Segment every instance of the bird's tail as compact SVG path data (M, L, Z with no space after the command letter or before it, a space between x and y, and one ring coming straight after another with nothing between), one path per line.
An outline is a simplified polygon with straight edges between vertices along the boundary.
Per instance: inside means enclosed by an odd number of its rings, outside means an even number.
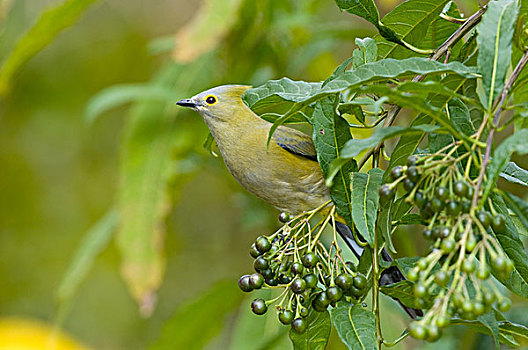
M336 221L336 228L341 237L356 256L359 259L363 253L364 249L357 243L351 230L347 225ZM400 270L397 266L392 266L382 272L379 281L379 285L382 286L388 285L405 280L405 278ZM394 298L412 319L423 316L422 310L410 308L402 304L401 300ZM389 253L384 248L382 251L382 260L389 262L393 260ZM358 239L364 241L362 236L358 234Z

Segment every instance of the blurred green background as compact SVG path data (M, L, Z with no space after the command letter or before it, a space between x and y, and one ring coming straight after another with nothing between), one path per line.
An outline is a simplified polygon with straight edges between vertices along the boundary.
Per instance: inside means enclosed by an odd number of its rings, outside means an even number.
M248 248L256 236L277 229L276 211L250 196L230 176L219 158L213 157L201 146L209 133L197 114L179 111L173 103L212 86L229 83L258 84L288 75L291 79L323 81L337 65L353 53L355 37L374 36L374 29L366 21L339 11L332 0L184 1L95 0L74 25L62 32L10 79L9 90L0 97L0 316L22 316L52 323L59 318L65 330L92 349L174 348L170 344L189 344L186 348L232 349L289 348L289 341L273 315L268 319L248 314L249 301L236 289L236 278L252 269ZM57 299L57 290L78 248L84 247L83 234L112 208L121 213L117 239L104 244L92 268L73 297ZM5 58L45 10L62 4L54 0L0 0L0 57ZM149 268L125 281L120 272L122 256L143 254L141 236L132 246L126 232L139 231L151 238L150 226L157 234L149 244L163 250L144 253ZM461 338L461 330L429 347L488 349L492 344L485 338L470 333ZM397 337L408 321L392 302L387 301L385 310L385 333L389 339ZM152 285L139 287L135 295L128 287L146 276L154 276ZM400 252L414 254L411 240L399 235ZM465 14L473 12L478 7L475 1L456 1ZM394 0L376 1L382 13L387 12L399 2ZM345 348L333 333L329 349ZM418 342L408 341L404 348L417 348ZM123 205L135 200L136 208ZM164 275L162 284L154 275ZM142 288L152 291L146 298ZM198 343L192 337L204 336Z

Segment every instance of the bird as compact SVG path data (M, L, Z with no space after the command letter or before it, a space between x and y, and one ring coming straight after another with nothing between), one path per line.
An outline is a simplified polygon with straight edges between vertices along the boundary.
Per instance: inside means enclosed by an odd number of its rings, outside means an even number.
M201 115L216 143L227 168L232 175L247 191L281 211L296 215L320 207L331 200L330 192L318 162L316 150L311 137L298 130L281 125L275 130L268 144L268 138L272 124L256 115L242 100L243 94L252 87L245 85L222 85L202 92L190 98L178 101L177 105L190 108ZM353 253L359 258L363 252L363 248L354 238L352 230L343 219L337 217L336 229ZM381 272L380 285L389 285L406 279L398 267L393 266ZM396 299L411 318L415 319L423 315L421 310L409 308ZM391 257L384 249L381 257L386 261L392 261ZM358 239L365 241L358 232Z

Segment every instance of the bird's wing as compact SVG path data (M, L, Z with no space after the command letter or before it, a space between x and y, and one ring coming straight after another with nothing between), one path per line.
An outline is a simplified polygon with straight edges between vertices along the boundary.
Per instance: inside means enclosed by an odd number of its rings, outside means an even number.
M273 139L277 145L289 152L296 155L300 156L313 161L317 161L317 156L316 151L311 138L307 135L297 130L290 128L281 126L274 132Z

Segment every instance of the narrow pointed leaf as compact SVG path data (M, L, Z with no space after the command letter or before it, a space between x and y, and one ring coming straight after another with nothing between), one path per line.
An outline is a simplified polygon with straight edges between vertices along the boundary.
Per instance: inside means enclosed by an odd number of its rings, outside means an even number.
M478 35L477 41L479 46L478 63L479 70L482 75L484 90L482 103L487 109L491 113L492 108L495 100L500 94L503 88L506 74L510 65L510 61L512 48L512 41L516 20L518 13L518 6L516 0L500 0L489 2L487 10L484 14L481 21L477 27Z
M524 231L528 231L528 202L514 195L509 193L504 193L503 197L509 209L510 209L514 212L524 228Z
M12 51L4 60L0 68L0 95L6 93L13 77L20 68L28 61L44 48L51 43L58 34L65 29L75 24L85 10L98 0L66 0L58 5L43 12L35 24L21 38L17 43Z
M352 350L377 350L375 329L375 318L372 312L363 308L359 305L352 305L346 302L339 302L336 307L331 310L331 315L332 321L340 337L347 347Z
M500 174L501 177L513 183L516 183L528 187L528 170L520 167L514 162L509 162Z
M373 0L336 0L336 3L340 9L344 10L350 13L361 17L365 19L377 27L379 26L379 14L376 6Z
M375 234L375 223L376 225L379 196L378 190L382 182L383 172L380 168L375 168L370 170L367 174L356 172L352 173L351 187L352 197L352 216L354 224L359 232L372 247Z
M352 138L348 124L344 119L335 112L338 96L330 96L317 102L314 110L313 119L313 139L317 154L318 160L325 178L330 174L330 165L335 159L339 158L341 151L346 142ZM330 188L330 194L335 204L338 214L344 218L349 226L352 227L352 202L350 186L350 172L357 171L357 167L354 161L348 161L338 171Z

